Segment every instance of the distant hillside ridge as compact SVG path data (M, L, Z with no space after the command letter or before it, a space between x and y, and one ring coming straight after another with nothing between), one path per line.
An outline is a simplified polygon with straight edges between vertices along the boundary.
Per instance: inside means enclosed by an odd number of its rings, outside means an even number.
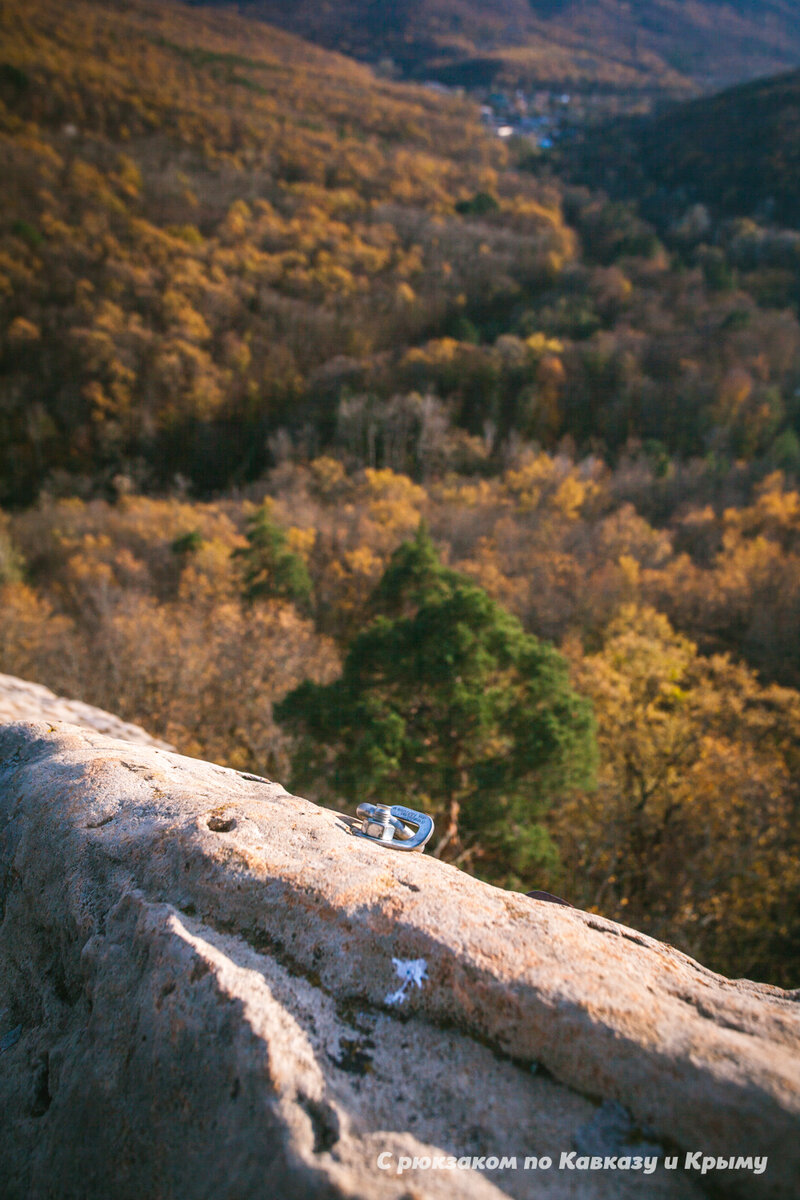
M800 70L735 87L713 96L678 105L654 117L616 122L599 137L596 132L572 156L584 181L605 186L614 194L635 194L667 207L677 199L688 204L703 202L718 216L749 216L800 229Z
M156 484L179 473L209 489L258 475L269 459L268 438L308 404L310 378L321 379L315 409L336 424L325 372L357 374L369 358L426 339L497 288L516 289L563 263L573 247L554 189L509 173L505 148L479 124L477 105L418 86L377 79L369 68L234 12L147 1L61 4L58 0L14 0L0 10L0 504L28 504L46 478L108 478L140 469ZM489 191L498 212L488 221L458 210Z
M602 0L341 0L336 4L319 5L312 0L239 0L238 9L328 47L373 63L389 59L408 77L480 87L493 83L615 87L646 91L653 88L678 96L698 87L707 92L800 65L800 18L794 0Z

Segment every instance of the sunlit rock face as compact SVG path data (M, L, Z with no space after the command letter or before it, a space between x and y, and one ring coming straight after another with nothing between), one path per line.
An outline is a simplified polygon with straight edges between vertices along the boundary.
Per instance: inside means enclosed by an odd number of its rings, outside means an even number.
M70 700L58 696L44 686L0 673L0 725L18 721L30 721L67 723L91 729L130 742L172 749L170 744L153 737L138 725L127 722L112 714L78 700Z
M741 1197L789 1197L800 1172L797 994L711 973L673 948L596 916L490 887L428 856L400 853L354 836L351 821L256 777L49 719L0 727L0 1187L4 1198L141 1198L384 1197L701 1197L710 1184ZM559 1164L571 1152L586 1157L678 1156L681 1168L585 1170ZM767 1156L764 1172L682 1170L685 1154L698 1151L710 1157ZM399 1162L438 1158L446 1165L396 1172ZM523 1169L525 1157L553 1160L551 1168Z

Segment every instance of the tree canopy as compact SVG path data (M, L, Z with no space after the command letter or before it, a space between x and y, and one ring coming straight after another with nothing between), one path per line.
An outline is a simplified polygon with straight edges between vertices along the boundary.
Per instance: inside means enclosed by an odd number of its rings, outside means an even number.
M292 766L297 787L326 776L330 800L399 802L431 812L440 823L435 852L467 866L480 859L480 873L517 883L532 867L553 857L553 849L539 818L560 791L590 784L594 760L594 727L590 703L573 691L565 659L551 646L526 633L519 621L477 586L442 564L423 524L414 539L396 549L372 598L372 620L351 642L340 678L327 686L305 681L276 708L276 718L300 737Z
M271 501L266 500L248 520L246 534L247 545L235 551L243 566L243 594L249 602L260 597L271 597L292 601L300 607L308 605L313 587L303 558L290 549L285 531L273 520Z

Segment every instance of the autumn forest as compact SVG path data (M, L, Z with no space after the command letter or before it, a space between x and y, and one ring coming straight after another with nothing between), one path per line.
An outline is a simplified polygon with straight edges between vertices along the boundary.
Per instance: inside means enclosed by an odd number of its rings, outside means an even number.
M717 970L797 987L800 947L800 235L775 208L693 195L648 179L615 195L597 154L545 154L520 137L491 137L470 95L392 81L353 61L232 13L147 0L108 3L0 0L0 668L135 720L184 752L283 780L314 800L352 811L361 799L392 794L435 815L441 857L504 888L548 890L670 942Z

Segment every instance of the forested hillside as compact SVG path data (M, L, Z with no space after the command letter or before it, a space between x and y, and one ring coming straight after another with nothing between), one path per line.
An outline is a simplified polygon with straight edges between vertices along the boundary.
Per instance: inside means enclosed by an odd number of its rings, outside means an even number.
M216 486L262 469L267 435L284 421L297 424L303 405L330 426L339 393L375 356L441 330L475 300L546 275L572 248L556 195L528 180L509 185L498 176L505 153L483 135L468 105L376 82L368 71L256 24L155 3L106 7L34 2L2 7L2 302L3 308L2 501L28 500L53 470L85 474L127 468L162 481L178 470ZM498 208L503 187L503 219L487 222L469 215L473 197L487 195Z
M0 354L0 501L28 502L42 485L96 487L125 472L140 486L164 485L178 473L204 491L259 476L281 442L314 449L332 444L375 465L421 470L412 432L424 423L429 454L446 465L496 463L513 435L553 447L567 434L581 453L593 447L615 455L632 436L660 445L659 454L742 453L785 465L797 457L798 260L794 241L770 232L700 228L675 257L633 207L512 167L531 156L485 136L467 103L374 80L367 70L241 19L155 4L61 7L40 0L3 6L2 347Z
M662 114L639 120L622 121L586 136L568 155L579 164L579 176L620 195L636 195L657 216L664 218L693 202L702 202L718 215L752 217L800 229L800 72L796 71L727 90L714 96L677 105Z
M308 0L243 0L240 10L372 63L390 58L408 77L437 79L469 87L503 84L601 87L679 93L695 86L707 90L800 65L800 20L793 0L571 0L343 0L335 4L321 4Z
M297 708L350 670L379 750L344 795L324 768L311 797L343 806L415 763L411 802L436 812L443 857L507 887L544 887L670 940L725 971L796 983L800 942L797 823L800 729L800 234L769 219L733 219L678 194L667 219L566 175L528 142L491 138L468 101L376 78L369 69L239 16L141 0L114 4L0 3L0 668L119 713L191 753L288 780L299 771L297 728L315 715ZM409 687L358 658L448 606L465 606L455 626L471 677L448 679L464 737L448 740L449 710L438 691L408 714ZM549 753L535 756L514 721L518 698L533 704L525 663L557 710ZM384 603L398 561L425 560L399 613ZM582 771L567 771L556 728L579 745ZM317 752L331 765L344 753L329 722ZM463 758L472 720L481 722L480 763ZM490 649L470 658L472 630Z

